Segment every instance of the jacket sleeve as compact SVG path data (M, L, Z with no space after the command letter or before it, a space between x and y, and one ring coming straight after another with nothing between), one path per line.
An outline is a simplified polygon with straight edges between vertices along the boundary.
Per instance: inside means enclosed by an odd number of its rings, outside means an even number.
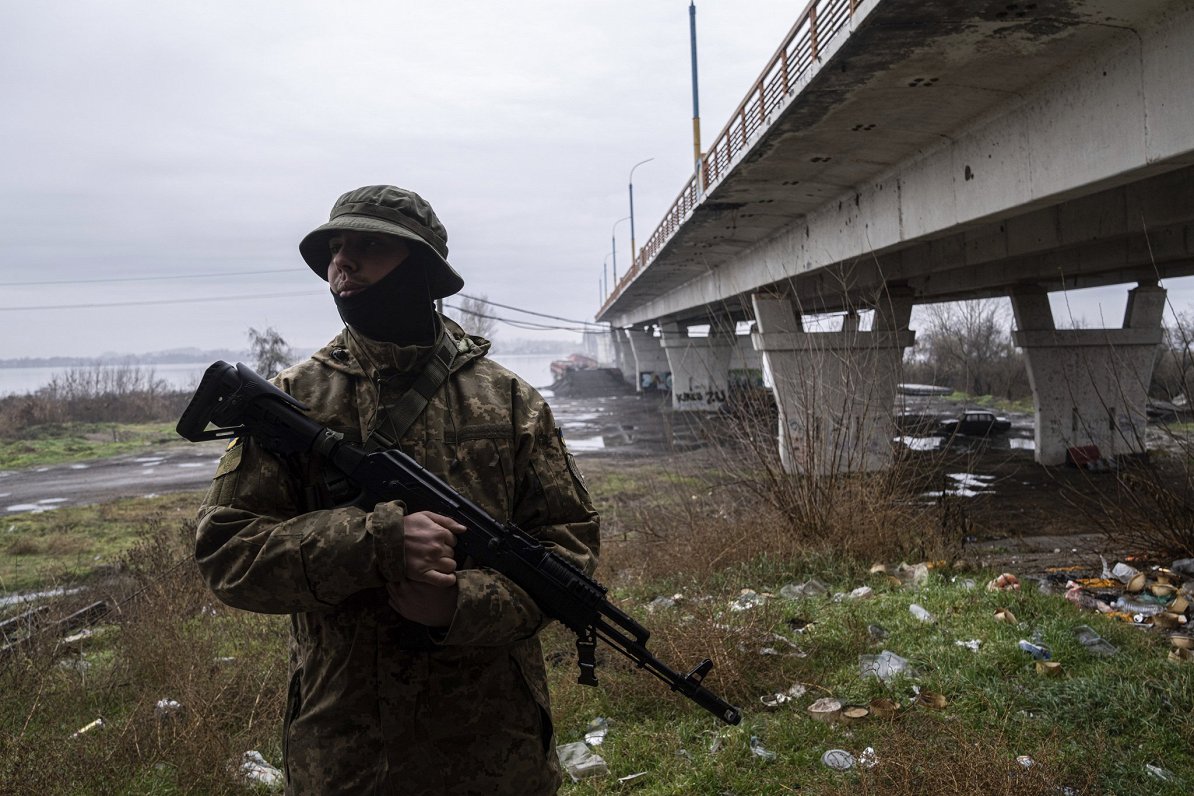
M516 435L515 457L516 479L512 522L554 552L590 575L596 569L599 549L599 520L575 462L566 448L549 407L535 391L516 380L513 392ZM458 595L457 608L451 624L440 642L446 645L500 645L531 637L549 621L528 594L504 575L488 569L463 569L457 572Z
M287 613L324 609L337 605L358 591L383 586L404 572L401 531L402 503L384 503L368 513L352 506L304 513L300 497L302 487L288 465L249 440L238 440L226 452L201 507L196 535L196 559L200 572L215 596L228 605L260 613Z

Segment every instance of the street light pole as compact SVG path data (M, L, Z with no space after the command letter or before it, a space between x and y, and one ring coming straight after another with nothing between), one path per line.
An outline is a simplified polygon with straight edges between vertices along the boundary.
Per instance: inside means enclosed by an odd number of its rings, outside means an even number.
M614 290L617 286L616 249L616 238L615 233L617 225L630 219L629 215L616 221L611 229L611 245L612 267Z
M631 269L635 266L637 259L637 251L635 241L634 210L633 189L633 174L636 168L655 159L652 157L635 164L630 171L628 180L629 196L629 212L631 244Z

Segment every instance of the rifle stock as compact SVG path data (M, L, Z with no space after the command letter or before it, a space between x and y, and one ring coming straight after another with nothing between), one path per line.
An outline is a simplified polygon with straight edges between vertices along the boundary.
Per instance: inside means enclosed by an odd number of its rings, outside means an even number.
M598 638L726 723L739 724L741 712L704 687L701 682L714 665L706 658L686 675L673 670L647 650L650 631L608 601L606 588L513 524L500 522L399 449L371 452L343 440L342 436L305 416L306 406L262 378L246 365L218 361L208 368L177 426L178 434L193 442L248 434L270 452L283 455L311 451L321 454L363 491L371 503L402 499L412 511L426 510L450 516L469 529L457 538L478 565L498 571L525 590L545 613L576 633L580 684L597 685L594 645Z

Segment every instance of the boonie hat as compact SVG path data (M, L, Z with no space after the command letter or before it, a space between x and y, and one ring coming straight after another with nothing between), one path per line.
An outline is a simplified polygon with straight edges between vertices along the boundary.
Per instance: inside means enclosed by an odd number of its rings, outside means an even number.
M422 265L426 272L431 298L440 298L454 294L463 289L464 281L446 260L448 252L446 230L429 204L415 192L394 186L381 185L363 187L343 194L334 204L328 221L305 236L299 245L301 255L310 268L326 281L331 255L327 240L337 231L349 230L380 233L399 237L419 245L412 247L411 260Z

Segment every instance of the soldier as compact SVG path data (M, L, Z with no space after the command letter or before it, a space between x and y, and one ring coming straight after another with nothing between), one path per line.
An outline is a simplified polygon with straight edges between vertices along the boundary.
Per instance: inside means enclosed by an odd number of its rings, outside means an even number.
M247 439L237 439L226 452L200 510L195 556L208 586L225 603L248 611L291 614L290 682L283 730L287 794L520 794L555 794L561 781L554 745L544 662L537 634L548 620L527 594L499 573L473 567L455 553L455 536L465 529L445 515L408 510L401 501L360 506L356 492L314 454L279 459ZM372 185L345 194L334 204L329 221L306 236L298 246L306 264L328 283L346 328L306 362L283 371L273 382L309 407L312 419L368 446L399 447L496 518L511 521L589 574L595 568L599 542L597 515L545 401L529 384L485 356L490 344L435 312L433 300L458 292L464 282L447 261L446 231L427 202L410 190Z

